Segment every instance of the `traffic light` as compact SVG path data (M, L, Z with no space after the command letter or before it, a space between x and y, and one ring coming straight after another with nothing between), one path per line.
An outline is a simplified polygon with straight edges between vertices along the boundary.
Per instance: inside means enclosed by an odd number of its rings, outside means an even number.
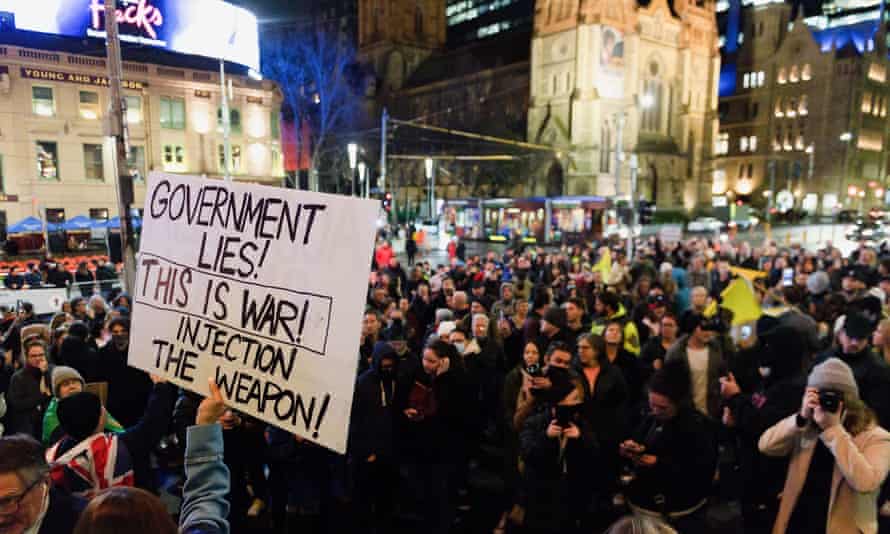
M654 202L647 201L642 199L639 203L638 210L639 222L641 225L645 225L652 224L654 219L654 215L656 210L656 206Z
M386 192L384 197L383 204L384 209L388 212L391 211L392 207L392 194L388 192Z

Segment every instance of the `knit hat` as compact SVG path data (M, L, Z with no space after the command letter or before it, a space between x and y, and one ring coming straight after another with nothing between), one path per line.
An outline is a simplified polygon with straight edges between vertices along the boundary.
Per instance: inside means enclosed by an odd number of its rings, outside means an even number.
M454 321L444 321L439 324L436 334L437 333L439 337L441 337L449 335L455 329L456 325Z
M556 306L552 306L544 313L543 320L559 329L565 329L567 322L566 310Z
M822 363L815 366L811 372L808 379L807 386L821 390L825 389L836 390L841 392L849 398L859 398L859 391L853 374L850 368L845 362L838 358L830 358Z
M53 371L52 376L52 391L54 396L58 398L60 397L59 388L62 383L69 380L77 380L81 382L82 388L85 388L85 382L81 374L76 369L65 366L56 366Z
M89 392L81 392L62 399L58 402L57 414L61 427L67 435L76 440L81 441L94 434L99 422L102 411L101 401L98 396Z
M874 331L875 325L866 315L860 312L854 311L846 315L843 326L845 332L848 337L856 339L869 339Z
M830 287L830 280L828 275L823 271L818 271L809 275L807 281L807 289L811 295L820 295L828 291Z

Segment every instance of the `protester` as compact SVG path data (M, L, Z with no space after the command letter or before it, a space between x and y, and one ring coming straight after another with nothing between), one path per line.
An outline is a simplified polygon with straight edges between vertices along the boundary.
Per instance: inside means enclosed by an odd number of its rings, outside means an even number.
M839 358L829 358L811 370L799 412L784 419L766 431L759 440L759 448L764 454L772 456L790 456L787 476L773 532L778 534L854 532L877 533L877 495L890 469L890 433L878 426L876 416L859 397L859 390L851 368Z
M683 330L689 333L679 339L666 355L666 361L679 360L686 367L691 387L693 406L702 413L718 420L722 415L719 378L727 374L729 357L724 350L724 346L716 332L722 327L718 319L707 319L702 315L686 315Z
M26 343L24 366L12 375L6 397L8 408L6 431L11 434L20 433L26 434L38 440L41 436L41 430L44 413L52 396L52 386L51 379L53 368L47 361L47 345L41 339L31 339Z
M108 329L111 335L111 341L99 350L98 359L97 379L108 383L108 394L107 407L110 412L114 413L122 425L128 428L136 425L144 413L153 388L152 382L146 373L128 365L128 358L130 325L128 319L117 318L109 322Z

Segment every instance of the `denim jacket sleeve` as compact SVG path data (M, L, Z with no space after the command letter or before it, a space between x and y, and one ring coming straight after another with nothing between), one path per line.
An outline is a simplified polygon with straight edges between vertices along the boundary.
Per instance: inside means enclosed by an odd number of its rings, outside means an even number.
M187 534L228 534L230 526L226 518L229 511L229 504L226 499L230 487L229 470L223 462L223 438L222 429L219 424L190 426L187 431L185 462L186 481L183 490L183 504L180 517L180 532Z

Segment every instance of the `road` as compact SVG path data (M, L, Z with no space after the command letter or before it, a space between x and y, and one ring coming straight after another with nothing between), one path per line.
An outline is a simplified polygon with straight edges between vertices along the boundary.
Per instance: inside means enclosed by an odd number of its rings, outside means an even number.
M783 226L771 229L771 239L777 243L779 247L800 243L805 249L812 250L823 247L829 240L846 255L856 247L857 243L849 241L844 237L848 224L812 224L809 225ZM491 250L501 253L506 246L500 243L473 241L466 241L467 255L484 254ZM762 246L767 236L763 227L747 232L739 232L735 239L736 243L746 241L752 246ZM418 255L418 259L431 261L434 265L448 263L447 252L437 244L430 249ZM403 264L407 265L407 259L404 253L404 243L394 239L393 244ZM658 233L655 228L643 228L644 235ZM705 234L687 234L688 237Z

